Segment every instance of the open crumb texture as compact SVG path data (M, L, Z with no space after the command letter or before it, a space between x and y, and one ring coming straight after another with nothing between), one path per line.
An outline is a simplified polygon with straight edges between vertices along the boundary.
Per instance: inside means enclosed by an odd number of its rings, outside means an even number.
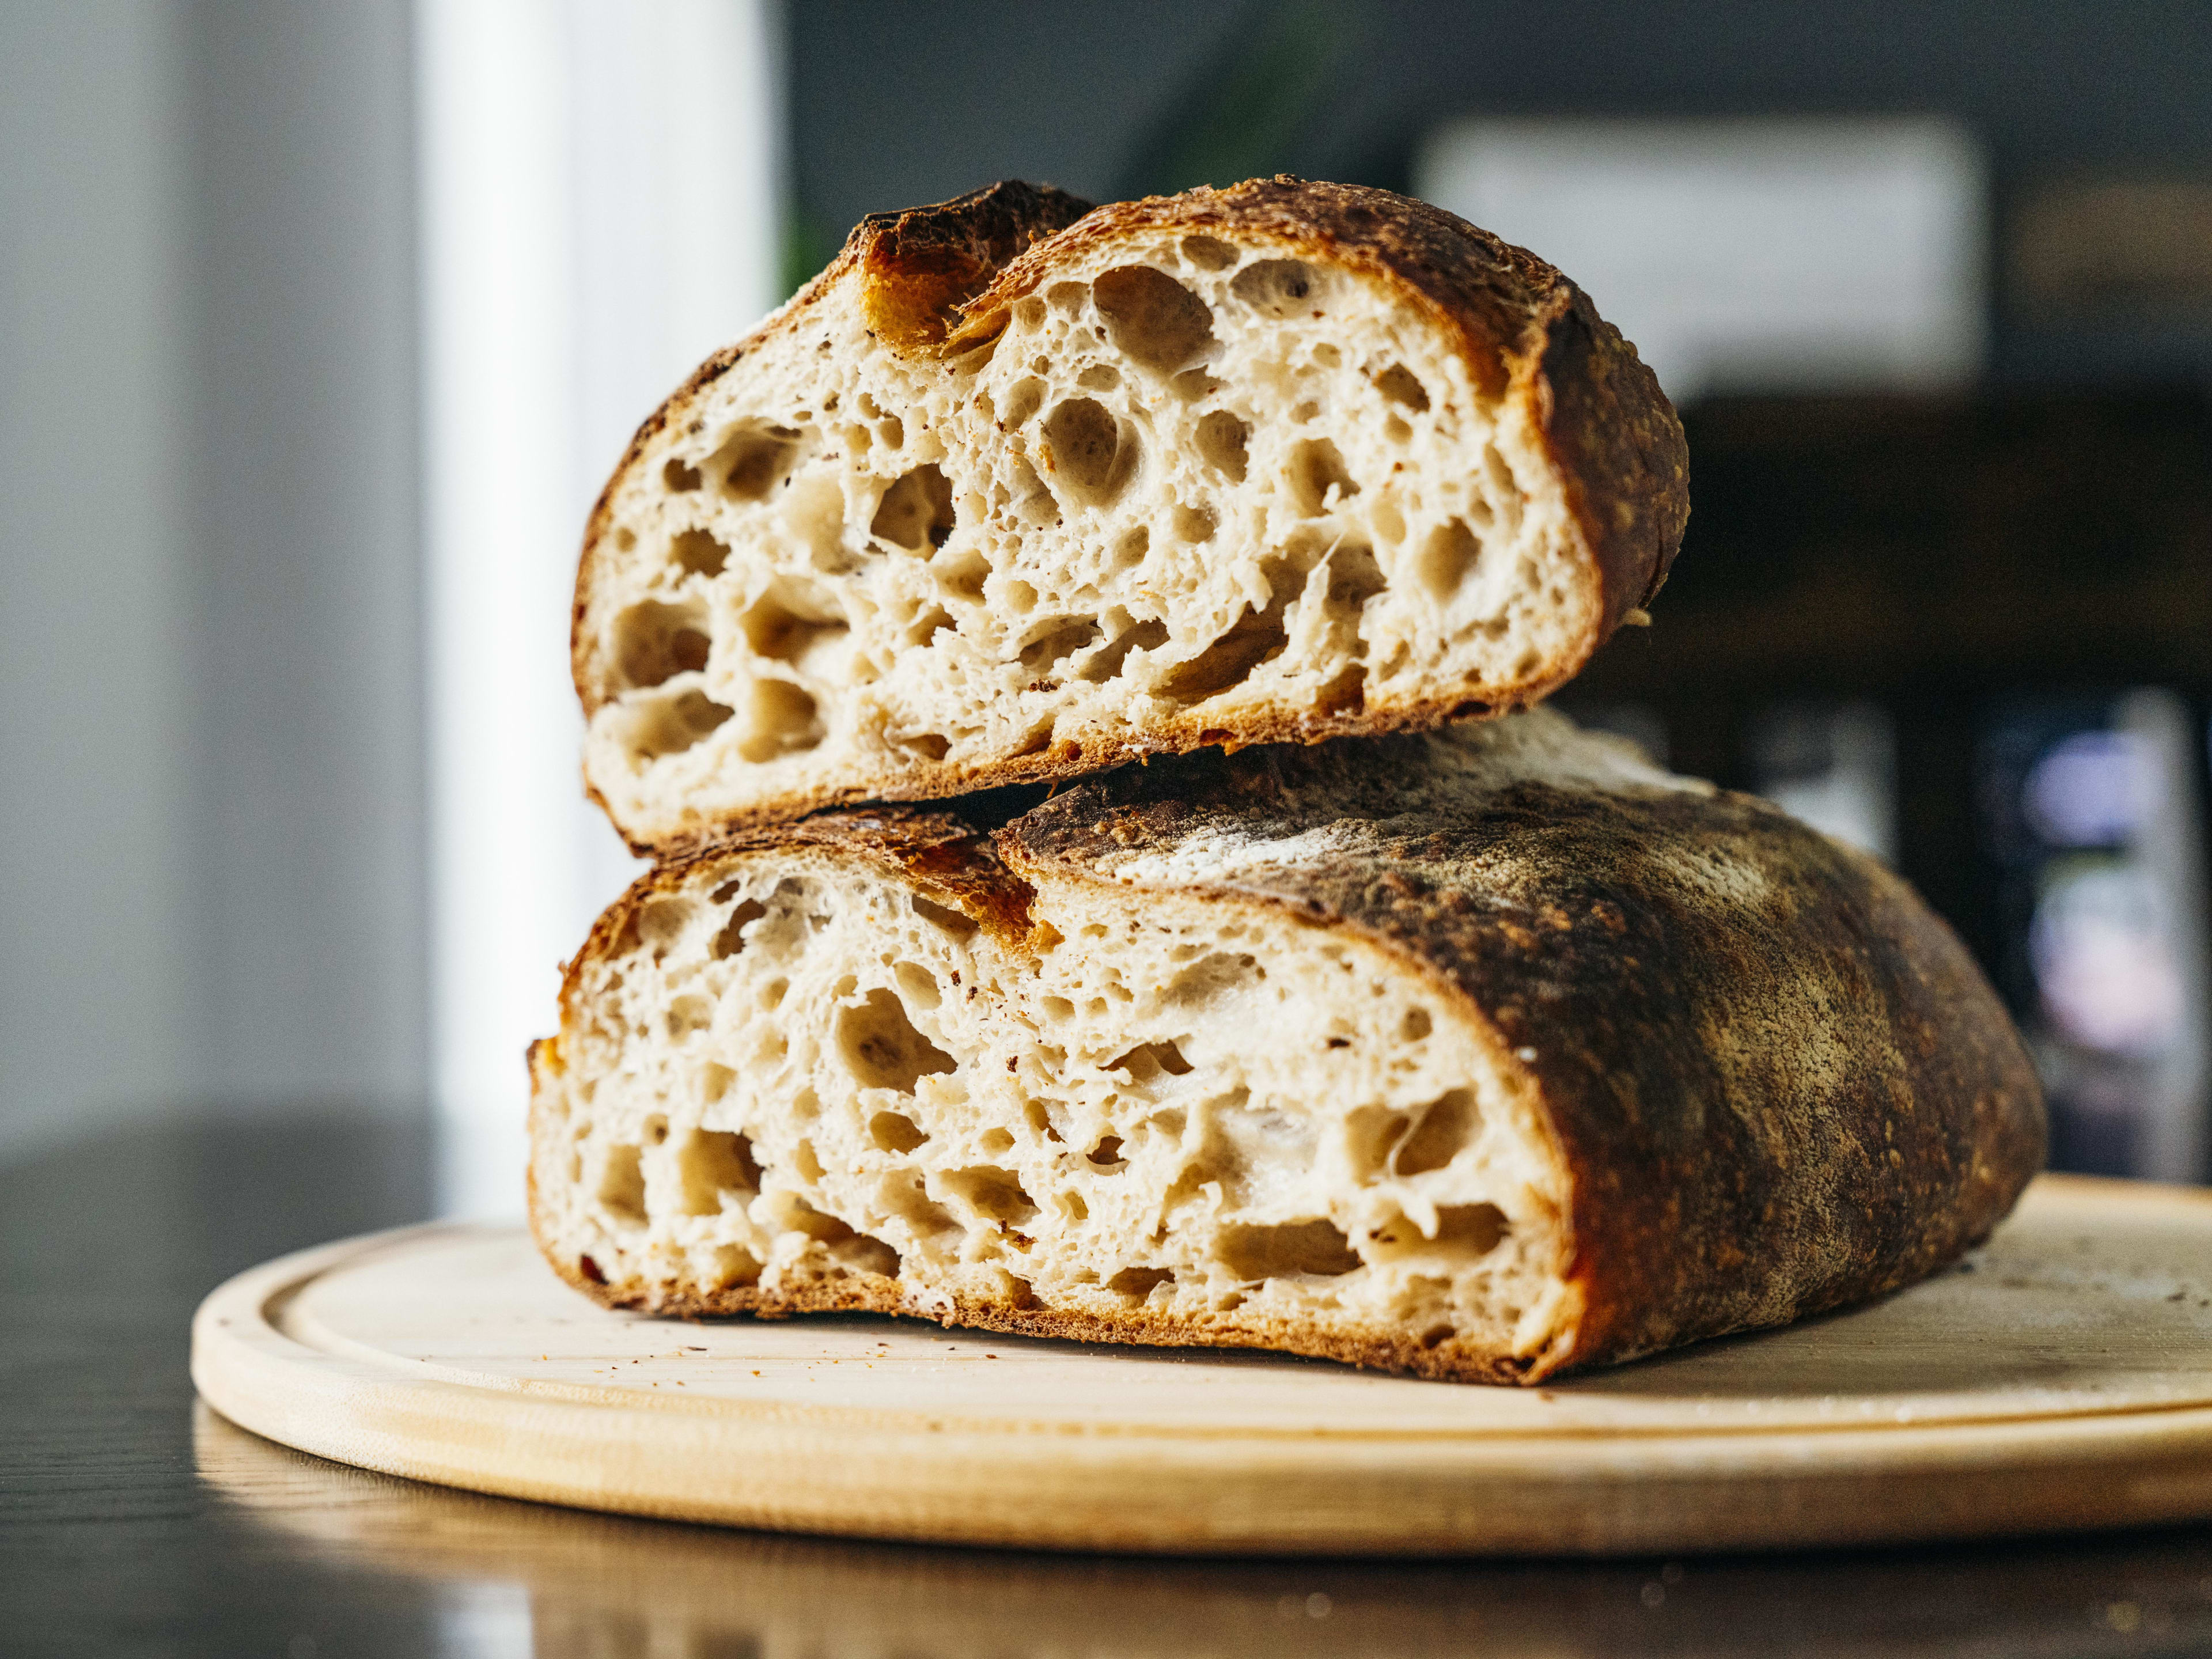
M1681 430L1650 373L1570 282L1534 258L1424 204L1376 191L1281 179L1095 210L1059 191L1013 184L860 225L834 264L750 339L712 358L644 426L592 515L579 571L573 641L589 785L634 847L662 850L843 801L941 798L993 784L1074 775L1144 754L1408 729L1526 706L1568 678L1662 579L1688 511Z
M1987 1235L2041 1161L2043 1105L2017 1034L1956 939L1893 874L1762 804L1664 774L1622 745L1541 711L1433 734L1187 757L1085 781L992 828L942 811L887 808L737 835L648 874L606 914L568 972L560 1033L532 1049L532 1225L545 1255L570 1282L609 1304L695 1315L866 1308L1043 1335L1267 1347L1462 1380L1526 1381L1712 1334L1779 1323L1911 1282Z

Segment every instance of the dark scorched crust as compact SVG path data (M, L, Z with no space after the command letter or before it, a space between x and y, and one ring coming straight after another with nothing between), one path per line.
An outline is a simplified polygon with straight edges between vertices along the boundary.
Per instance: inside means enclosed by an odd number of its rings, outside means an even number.
M1342 1337L1298 1328L1255 1335L1140 1313L1107 1323L1040 1308L959 1302L946 1322L1104 1340L1264 1346L1457 1380L1523 1381L1858 1302L1923 1278L1987 1236L2042 1163L2045 1127L2040 1088L2011 1022L1955 937L1891 873L1747 796L1656 790L1624 793L1524 780L1487 793L1452 787L1431 763L1431 738L1403 738L1316 749L1274 748L1164 761L1082 784L991 830L943 811L841 814L730 840L645 878L605 919L573 967L614 945L638 903L700 864L761 849L865 858L921 882L1018 948L1028 928L1029 877L1117 882L1134 859L1209 845L1244 848L1231 878L1176 884L1175 890L1261 902L1380 942L1461 999L1528 1067L1570 1181L1568 1278L1583 1299L1571 1340L1532 1362L1471 1372L1388 1332ZM748 1288L657 1304L665 1311L708 1314L897 1307L890 1282L826 1279L776 1298ZM607 1305L638 1305L642 1295L556 1261L563 1278ZM1268 845L1328 830L1330 851L1271 863Z

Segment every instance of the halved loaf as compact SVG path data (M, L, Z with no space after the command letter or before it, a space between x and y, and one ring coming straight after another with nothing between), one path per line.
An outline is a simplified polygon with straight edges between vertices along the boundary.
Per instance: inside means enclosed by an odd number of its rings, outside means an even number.
M1652 375L1570 282L1536 258L1424 204L1382 191L1279 179L1097 210L1055 191L1015 185L861 224L834 264L748 340L711 358L641 428L590 520L578 580L573 642L589 787L635 848L665 851L726 827L775 821L841 801L938 798L1000 783L1076 775L1139 754L1413 728L1528 704L1568 678L1662 580L1687 515L1682 434Z
M1083 783L990 831L945 813L832 814L707 851L648 874L605 916L567 974L559 1035L533 1048L532 1222L555 1269L604 1304L684 1314L871 1309L1042 1335L1274 1348L1452 1378L1519 1382L1851 1302L1923 1276L1988 1233L2041 1161L2044 1118L2035 1078L2006 1015L1954 938L1896 877L1759 802L1669 776L1545 711L1443 733L1166 760Z

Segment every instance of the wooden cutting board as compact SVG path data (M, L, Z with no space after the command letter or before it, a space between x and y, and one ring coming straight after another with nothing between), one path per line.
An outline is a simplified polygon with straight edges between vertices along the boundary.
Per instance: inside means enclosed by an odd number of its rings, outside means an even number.
M597 1509L792 1530L994 1545L1182 1553L1634 1554L1950 1538L2212 1517L2212 1193L2053 1176L2039 1181L1987 1248L1936 1279L1865 1309L1529 1390L1422 1382L1273 1355L1078 1345L988 1335L871 1316L689 1323L602 1311L557 1282L520 1230L434 1225L343 1242L265 1264L217 1289L196 1316L191 1368L202 1395L233 1421L283 1443L351 1464L458 1486Z

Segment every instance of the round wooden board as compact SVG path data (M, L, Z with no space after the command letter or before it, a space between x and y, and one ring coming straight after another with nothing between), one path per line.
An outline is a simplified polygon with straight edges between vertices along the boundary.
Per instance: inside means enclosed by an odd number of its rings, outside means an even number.
M1644 1553L1906 1540L2134 1524L2212 1516L2212 1194L2112 1182L2045 1176L1984 1251L1935 1279L1865 1309L1529 1390L1424 1382L1266 1354L1054 1344L866 1316L686 1323L601 1311L557 1282L520 1230L435 1225L343 1242L263 1265L214 1291L194 1321L192 1376L207 1401L243 1427L322 1456L420 1480L586 1507L789 1530L957 1542L1125 1551L1366 1554Z

